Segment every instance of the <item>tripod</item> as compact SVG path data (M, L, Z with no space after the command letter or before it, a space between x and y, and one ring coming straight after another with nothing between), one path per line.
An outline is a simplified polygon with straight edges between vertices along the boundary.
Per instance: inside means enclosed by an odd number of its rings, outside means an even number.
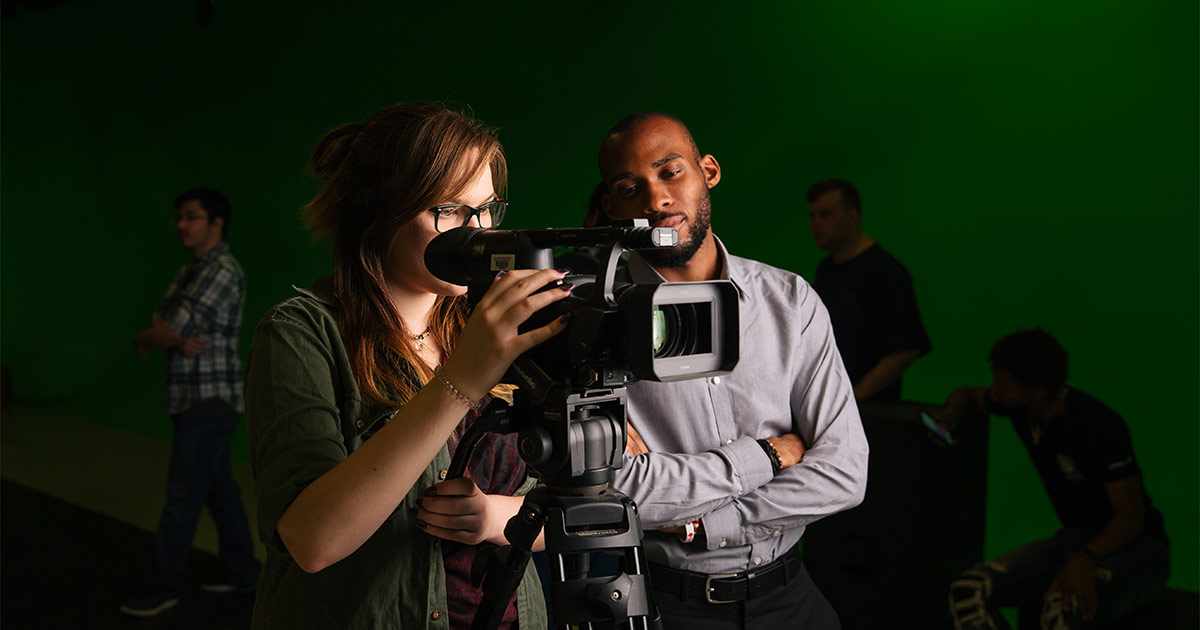
M447 477L462 476L473 449L484 433L512 433L520 426L519 453L545 484L528 493L518 513L506 524L505 533L509 545L477 557L472 579L482 583L483 598L472 624L472 630L496 629L512 596L522 578L538 534L545 530L545 546L551 562L550 600L555 621L565 627L582 627L594 630L622 627L632 630L647 630L660 627L658 612L653 603L641 544L643 535L635 504L626 496L608 487L625 446L625 392L624 387L591 389L573 393L555 386L546 401L531 410L491 408L468 430L455 454ZM591 577L590 553L597 551L620 552L625 562L616 575ZM512 417L518 412L524 417L519 422Z

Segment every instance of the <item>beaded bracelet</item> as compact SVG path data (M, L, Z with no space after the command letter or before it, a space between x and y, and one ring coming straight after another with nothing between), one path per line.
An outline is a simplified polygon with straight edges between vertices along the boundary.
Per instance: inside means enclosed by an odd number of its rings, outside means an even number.
M774 475L776 475L780 473L782 469L782 460L777 448L766 439L759 439L757 442L771 461L772 470Z
M484 406L486 397L477 401L473 401L465 395L453 385L444 372L442 366L437 366L434 371L435 379L457 400L465 404L472 410L479 410Z

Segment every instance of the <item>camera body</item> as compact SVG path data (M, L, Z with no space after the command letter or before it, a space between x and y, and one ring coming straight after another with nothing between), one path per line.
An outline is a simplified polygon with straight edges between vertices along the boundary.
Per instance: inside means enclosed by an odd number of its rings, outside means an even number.
M439 279L468 287L468 301L474 306L491 285L500 270L553 268L555 249L598 247L600 252L597 274L574 274L543 290L551 290L567 282L575 285L571 295L533 314L521 327L521 332L542 326L565 314L572 315L565 331L522 354L513 363L503 380L518 386L512 415L520 429L519 450L529 464L545 482L573 492L598 492L608 485L613 469L622 467L625 442L625 384L638 380L673 381L729 373L737 363L739 338L737 291L730 281L635 283L618 281L618 264L622 251L675 246L679 239L675 228L650 228L645 218L619 222L611 227L520 230L496 230L462 227L437 235L424 252L426 267Z
M736 364L738 356L738 326L737 291L729 281L683 282L633 284L616 281L617 264L621 251L673 246L679 241L675 228L650 228L644 218L609 227L501 231L462 227L437 236L426 250L425 264L439 279L469 287L468 298L472 305L478 301L498 272L526 268L553 268L555 248L602 246L601 275L569 275L560 282L576 285L571 296L536 313L523 325L523 330L539 327L568 312L572 316L566 331L526 353L551 380L574 389L618 386L637 380L671 381L729 372ZM532 398L540 400L539 374L516 374L519 385L533 387Z

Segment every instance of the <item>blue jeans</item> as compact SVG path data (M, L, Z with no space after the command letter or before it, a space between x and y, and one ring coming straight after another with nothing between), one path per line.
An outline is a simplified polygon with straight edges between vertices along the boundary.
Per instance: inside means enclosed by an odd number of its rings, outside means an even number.
M1001 607L1039 608L1042 627L1050 629L1087 628L1112 622L1153 599L1164 591L1169 573L1169 547L1166 541L1148 536L1140 536L1099 563L1096 569L1097 611L1094 620L1086 623L1074 616L1058 598L1042 598L1070 554L1094 536L1095 532L1078 529L1063 529L1051 538L1037 541L1014 549L987 563L981 563L963 573L950 587L950 611L957 630L1006 629L1010 627L998 611Z
M153 565L147 571L147 589L163 597L176 597L180 592L183 571L190 551L202 509L207 505L216 524L219 538L219 554L228 584L249 589L256 586L261 565L255 557L249 528L239 489L232 477L230 442L240 414L215 416L172 415L175 428L168 475L166 498L156 536Z

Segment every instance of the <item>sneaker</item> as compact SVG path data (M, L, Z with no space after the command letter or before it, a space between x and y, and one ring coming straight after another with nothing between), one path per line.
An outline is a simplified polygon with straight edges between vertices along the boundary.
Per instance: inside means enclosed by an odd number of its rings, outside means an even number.
M236 593L241 594L255 593L256 587L252 586L247 587L234 585L222 580L214 580L200 585L201 590L209 593L220 594Z
M169 597L152 594L142 594L132 598L119 607L119 611L128 615L145 618L155 616L176 606L180 600L176 597Z

